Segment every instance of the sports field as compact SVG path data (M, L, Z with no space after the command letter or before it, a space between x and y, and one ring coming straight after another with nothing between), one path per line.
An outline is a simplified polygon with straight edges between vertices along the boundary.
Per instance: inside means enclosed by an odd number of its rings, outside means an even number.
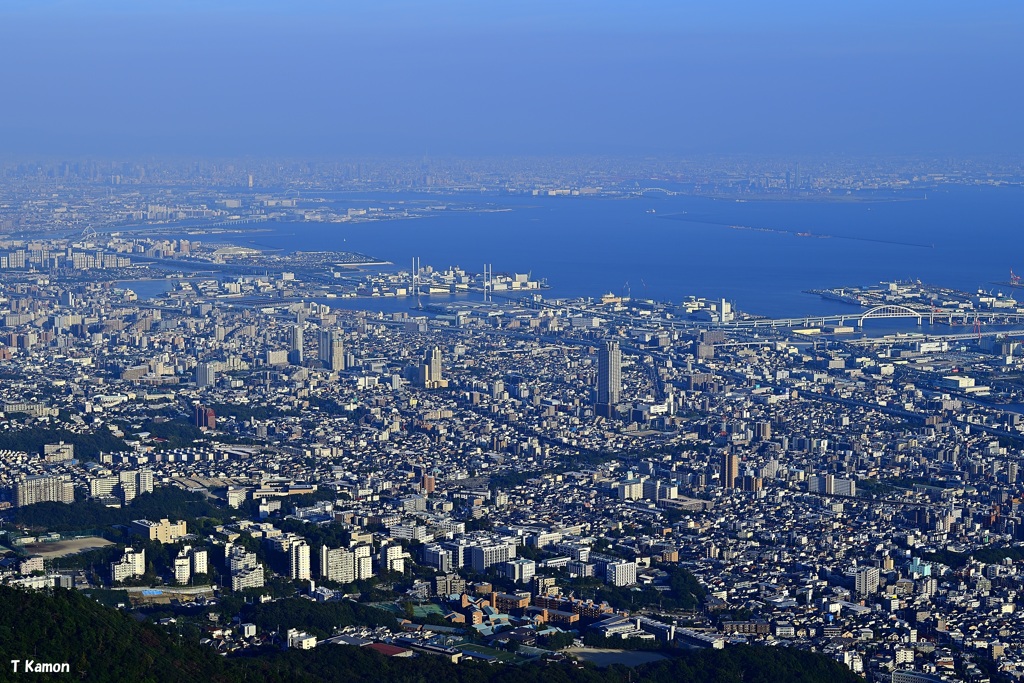
M83 551L112 545L111 541L98 537L84 537L86 538L70 539L49 543L38 543L24 546L24 550L31 555L38 555L48 559L75 554Z

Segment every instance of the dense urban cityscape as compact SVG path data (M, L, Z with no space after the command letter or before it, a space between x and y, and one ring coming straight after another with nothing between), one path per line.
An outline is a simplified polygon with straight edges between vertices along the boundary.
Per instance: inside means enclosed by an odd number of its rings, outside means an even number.
M465 269L448 263L393 264L382 254L265 250L247 238L282 221L351 223L371 229L448 210L443 198L460 195L627 196L655 192L803 199L931 190L949 185L1020 185L1020 167L979 174L966 165L734 164L694 167L583 163L569 160L541 166L439 162L308 165L260 163L187 164L68 162L10 164L0 168L0 372L3 583L27 589L70 588L230 660L269 651L361 646L387 657L432 657L497 666L567 659L641 666L686 649L728 650L743 644L820 653L874 682L980 681L1024 678L1024 633L1015 603L1024 578L1020 400L1024 379L1017 275L990 293L900 280L817 290L839 313L777 319L738 310L727 299L689 296L666 302L626 293L550 296L559 274ZM386 193L422 190L442 198L419 203L338 207L329 189Z

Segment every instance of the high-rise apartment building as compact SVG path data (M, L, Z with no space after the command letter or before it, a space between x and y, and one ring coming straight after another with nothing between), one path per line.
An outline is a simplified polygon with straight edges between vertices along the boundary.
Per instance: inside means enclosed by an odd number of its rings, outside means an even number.
M199 404L195 404L193 408L193 423L196 427L210 429L216 429L216 415L214 410L203 406Z
M324 367L332 371L339 371L345 369L345 361L344 342L340 331L334 330L322 330L319 332L318 345L318 358Z
M196 371L196 383L197 387L202 388L212 386L216 383L216 373L211 363L201 362L197 364Z
M606 565L606 582L614 586L626 586L636 583L636 563L631 561L623 560L609 563Z
M346 584L356 580L355 553L344 548L332 549L324 545L321 551L321 558L320 575L321 579Z
M184 585L188 583L191 577L191 561L187 552L183 549L174 560L174 568L175 582L179 585Z
M205 575L208 571L208 555L207 550L186 545L179 552L174 561L174 571L176 583L183 585L188 583L193 575Z
M114 583L119 582L131 577L135 577L142 576L145 572L146 567L145 558L145 549L137 551L129 547L124 550L121 560L111 563L111 578Z
M311 578L310 559L310 547L306 542L303 541L292 544L290 551L290 560L291 578L294 580L308 580Z
M739 465L740 459L737 454L730 452L725 452L722 457L722 470L721 479L723 487L731 489L736 487L739 474Z
M429 373L428 377L431 382L436 382L441 380L442 366L441 350L436 346L432 348L427 356L426 361L429 369Z
M877 591L880 583L880 570L876 567L860 567L855 570L855 588L856 594L860 597L871 595Z
M611 416L613 412L613 407L619 403L621 390L621 352L617 341L611 340L605 343L598 353L598 369L597 400L598 412L606 416Z
M74 502L74 487L68 475L56 476L37 475L27 477L16 483L15 488L15 503L19 507L41 502L58 502L70 504Z
M420 369L420 376L421 384L426 388L441 388L447 386L447 382L442 377L442 355L439 347L434 346L429 349L425 355L423 364Z
M389 572L404 573L405 569L405 561L406 557L402 545L387 545L381 547L379 555L379 561L382 572Z
M852 479L838 478L831 474L813 475L808 478L808 491L814 493L852 497L856 497L856 481Z
M290 364L296 365L300 365L304 362L303 351L303 329L301 324L296 324L291 327L291 349L288 355L288 360Z

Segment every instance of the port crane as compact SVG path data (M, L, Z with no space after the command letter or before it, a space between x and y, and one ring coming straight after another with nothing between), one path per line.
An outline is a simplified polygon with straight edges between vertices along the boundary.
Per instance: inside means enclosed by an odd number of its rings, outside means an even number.
M1014 273L1013 269L1011 267L1010 272L1010 283L1014 285L1021 285L1021 276Z

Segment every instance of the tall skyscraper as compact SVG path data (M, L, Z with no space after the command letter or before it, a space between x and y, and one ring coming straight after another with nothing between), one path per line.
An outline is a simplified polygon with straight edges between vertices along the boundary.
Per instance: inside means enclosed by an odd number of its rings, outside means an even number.
M435 346L429 352L426 358L426 362L429 368L429 380L432 382L438 382L442 379L441 374L442 361L441 356L441 350Z
M303 330L301 324L296 324L291 327L291 349L288 355L288 359L289 363L300 366L303 362Z
M198 388L213 386L216 381L216 373L210 363L204 362L197 363L196 374L196 383Z
M722 470L722 486L725 488L735 488L739 474L739 463L740 459L738 455L730 452L723 453Z
M330 352L330 344L331 330L321 329L318 333L318 352L317 350L318 359L324 367L329 367L328 363L328 359Z
M424 357L424 362L420 369L421 381L422 385L427 388L439 388L447 386L447 382L442 379L442 360L441 351L439 347L434 346L427 350Z
M613 412L613 407L620 402L621 382L621 352L617 341L612 340L606 342L598 353L598 374L597 397L598 411L609 417Z
M306 542L302 541L292 545L290 549L290 575L293 580L308 580L311 578L310 567L310 547Z
M341 333L336 330L322 330L319 332L318 345L318 358L324 367L333 371L337 371L344 370L346 366L345 362L344 343Z

